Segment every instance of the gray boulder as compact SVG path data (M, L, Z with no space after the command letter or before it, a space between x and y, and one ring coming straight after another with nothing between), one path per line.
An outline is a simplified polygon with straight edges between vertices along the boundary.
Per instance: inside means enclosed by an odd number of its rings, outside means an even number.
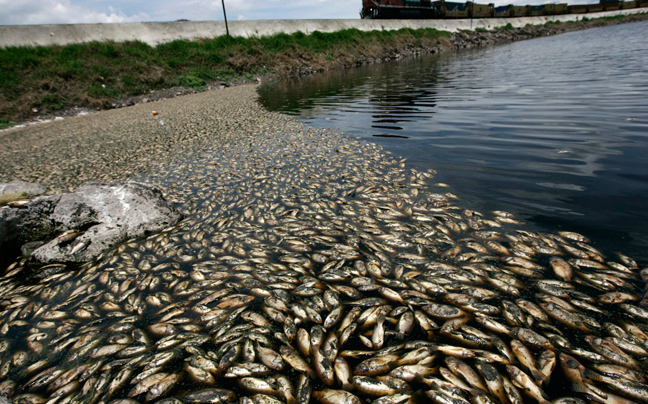
M34 197L38 196L43 195L46 191L45 187L39 184L26 182L22 181L12 181L12 182L0 184L0 195L9 194L18 194L25 193L30 197Z
M43 240L54 237L57 230L56 224L49 219L61 197L60 195L40 197L31 201L26 205L15 207L5 206L0 208L0 250L5 254L12 254L15 247L27 242L34 241Z
M31 256L34 260L44 263L63 262L85 262L97 257L106 250L130 238L134 238L157 232L175 224L181 219L180 213L166 200L158 189L142 183L127 182L115 185L98 183L87 184L72 193L38 198L21 207L4 207L0 209L0 245L23 244L39 240L47 242L34 250Z

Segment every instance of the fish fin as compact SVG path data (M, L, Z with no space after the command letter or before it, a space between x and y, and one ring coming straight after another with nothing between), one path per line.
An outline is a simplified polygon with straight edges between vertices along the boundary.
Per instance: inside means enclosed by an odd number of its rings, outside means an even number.
M596 372L592 371L588 369L585 369L582 373L583 377L585 377L585 378L597 381L603 381L601 375Z
M355 386L353 384L349 383L343 383L342 388L344 390L348 392L352 392L355 388Z
M546 377L543 373L537 370L531 370L531 374L532 376L535 380L536 385L541 386L544 381L545 381Z
M413 382L417 384L424 384L428 385L429 381L426 380L422 375L418 374L416 374L413 379L412 382Z
M571 390L574 392L578 393L582 393L584 394L589 392L589 390L586 385L580 382L577 382L575 381L571 383Z
M584 395L586 399L595 403L605 404L605 400L600 398L596 396L591 394L585 393Z
M608 397L608 395L597 387L591 384L587 383L585 383L588 389L587 394L591 394L600 398L605 401Z

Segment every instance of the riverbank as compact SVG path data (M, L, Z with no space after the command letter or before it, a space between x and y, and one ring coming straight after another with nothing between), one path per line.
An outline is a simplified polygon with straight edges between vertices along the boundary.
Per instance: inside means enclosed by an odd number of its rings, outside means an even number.
M367 32L348 30L333 33L293 34L249 39L220 37L209 41L177 41L152 47L141 42L97 43L51 47L0 49L0 129L22 122L40 121L126 106L275 77L296 77L334 69L346 68L419 55L502 43L596 27L645 20L648 14L638 14L572 22L556 23L518 28L506 26L490 31L480 29L452 34L431 29Z
M624 255L605 256L582 235L566 231L544 234L530 232L509 213L467 210L448 187L436 184L433 170L415 170L377 145L308 126L260 107L254 85L217 90L3 132L0 141L11 149L0 151L0 179L22 177L64 189L91 180L136 179L158 185L186 217L176 226L144 238L132 239L87 265L41 268L53 274L24 285L25 259L20 259L0 276L0 319L2 338L0 389L12 402L59 400L74 402L110 402L128 398L134 404L166 399L176 402L295 402L296 394L305 402L332 396L355 404L398 393L415 402L440 397L447 391L421 377L461 365L477 377L484 369L509 383L501 402L537 402L535 397L525 400L510 379L534 386L536 394L550 400L579 395L582 390L565 383L561 369L574 365L595 374L602 366L619 362L618 356L643 372L646 311L642 306L638 264ZM617 394L634 401L646 385L597 372L589 389L603 398ZM518 348L541 352L543 373L511 361ZM469 388L454 375L447 384L464 400L485 398L486 389ZM601 348L620 341L626 351L611 354ZM416 361L415 378L406 367ZM389 366L366 367L387 359Z

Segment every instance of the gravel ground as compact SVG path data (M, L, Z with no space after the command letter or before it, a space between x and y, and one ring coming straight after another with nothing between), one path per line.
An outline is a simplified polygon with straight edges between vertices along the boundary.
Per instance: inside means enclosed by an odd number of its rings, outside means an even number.
M0 132L0 141L4 147L0 151L0 182L19 180L41 183L47 187L50 193L70 191L85 183L94 181L113 182L139 177L143 174L153 172L175 160L184 157L209 145L226 145L234 139L240 140L270 129L275 122L281 127L290 123L297 124L289 118L264 110L256 101L256 86L244 85L108 111Z

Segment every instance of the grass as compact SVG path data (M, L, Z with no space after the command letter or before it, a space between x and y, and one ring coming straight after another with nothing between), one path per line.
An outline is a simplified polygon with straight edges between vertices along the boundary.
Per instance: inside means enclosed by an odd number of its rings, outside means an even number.
M9 128L14 126L18 124L17 123L9 120L10 119L0 119L0 130Z
M287 74L303 66L325 66L365 57L373 57L392 49L410 44L417 47L432 45L450 34L432 29L364 32L354 29L331 33L313 32L310 36L300 32L253 38L236 38L224 36L200 41L175 41L153 47L139 41L118 43L100 42L62 46L36 47L15 47L0 49L0 119L20 121L32 117L34 108L39 113L51 112L72 106L107 108L117 99L146 94L151 90L182 86L202 91L208 83L241 78L251 80L257 75L272 72Z

